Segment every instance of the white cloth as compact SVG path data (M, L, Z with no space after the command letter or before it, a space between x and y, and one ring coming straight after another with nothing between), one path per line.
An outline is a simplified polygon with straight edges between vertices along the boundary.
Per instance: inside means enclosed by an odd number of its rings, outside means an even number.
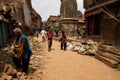
M42 30L41 33L42 38L44 36L46 35L44 34L48 33L44 30Z

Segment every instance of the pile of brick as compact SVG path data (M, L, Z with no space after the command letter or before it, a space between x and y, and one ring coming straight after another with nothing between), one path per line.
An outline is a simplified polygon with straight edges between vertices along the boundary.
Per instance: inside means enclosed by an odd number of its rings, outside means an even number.
M28 37L33 53L33 54L30 61L30 66L28 67L30 67L29 71L29 75L27 75L24 73L15 69L13 65L12 58L13 51L11 47L11 45L14 43L10 42L4 49L1 49L0 54L0 80L34 80L34 78L40 78L41 76L41 66L43 62L41 62L41 58L43 58L43 55L41 49L42 51L43 47L42 43L36 40L31 37Z
M19 72L10 65L12 64L5 64L4 62L0 62L0 80L12 80L16 79L21 80L26 80L27 78L27 76L24 76L26 75L21 72Z
M39 51L43 50L43 47L42 42L41 42L30 37L27 39L29 39L30 45L33 51L37 51L35 50Z

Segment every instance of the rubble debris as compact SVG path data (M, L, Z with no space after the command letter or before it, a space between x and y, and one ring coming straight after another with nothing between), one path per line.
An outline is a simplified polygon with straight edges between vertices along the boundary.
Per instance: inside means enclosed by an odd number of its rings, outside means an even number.
M96 54L95 57L104 63L113 68L117 68L118 66L118 62L112 60L102 56L98 54Z
M80 42L73 44L75 43L71 44L75 47L74 48L70 50L73 50L71 51L78 52L78 54L87 55L95 55L98 49L98 43L97 42L93 42L92 40L85 41L87 40L81 40Z
M118 50L113 46L105 45L101 45L101 43L98 47L98 50L96 55L95 56L95 57L104 63L108 65L113 68L119 69L118 66L119 68L120 62L120 54L119 50Z
M80 47L78 46L77 46L73 48L72 51L77 52L78 52L78 51Z
M74 48L73 43L68 43L67 46L67 50L70 50Z
M110 59L118 62L119 63L120 63L120 59L116 57L112 54L105 52L98 52L98 54L102 56Z
M95 58L96 58L109 66L113 68L118 69L120 70L120 51L118 50L113 46L106 45L98 43L99 42L95 42L92 40L79 40L81 41L76 43L72 42L73 43L69 45L68 48L69 49L73 51L79 53L77 54L86 55L95 56Z
M31 57L30 64L29 75L24 75L26 74L20 71L15 69L15 67L14 67L12 62L12 58L11 58L13 54L13 49L15 49L10 46L14 43L13 42L9 42L7 46L8 47L6 47L3 49L2 50L0 53L0 80L28 80L35 79L35 77L38 76L40 78L42 73L41 72L41 68L42 68L41 66L43 62L41 61L40 61L43 57L42 50L44 49L44 45L40 42L34 39L32 38L34 37L28 37L33 53L33 55ZM35 75L37 76L34 77L34 76ZM35 74L34 75L33 75L31 74ZM30 77L28 76L31 75ZM7 57L9 58L6 58Z
M119 55L120 57L120 53L115 47L111 46L103 45L99 45L99 50L102 51L107 52L112 54Z
M2 62L0 62L0 73L4 71L3 70L5 66L6 65Z
M0 80L12 80L12 76L10 76L5 73L4 72L0 78Z

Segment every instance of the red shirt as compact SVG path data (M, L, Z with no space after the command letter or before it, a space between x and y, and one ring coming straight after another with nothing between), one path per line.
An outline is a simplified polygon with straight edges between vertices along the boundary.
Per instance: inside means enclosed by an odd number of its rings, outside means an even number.
M64 33L62 36L62 39L66 39L66 35Z
M47 35L48 40L52 40L52 36L53 36L52 32L48 32Z

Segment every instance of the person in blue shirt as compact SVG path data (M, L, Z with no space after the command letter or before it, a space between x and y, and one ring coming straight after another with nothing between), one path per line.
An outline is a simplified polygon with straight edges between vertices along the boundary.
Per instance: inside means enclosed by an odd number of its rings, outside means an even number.
M16 64L19 64L19 67L21 67L23 72L27 73L28 71L29 66L30 56L32 55L32 51L30 47L30 45L28 41L27 36L23 35L21 29L19 28L15 28L13 31L15 34L17 38L17 43L20 47L19 57L18 55L17 58L19 59L19 63ZM15 62L16 58L14 55L13 60L14 64L16 62L16 60ZM17 66L18 68L18 65L15 64Z

